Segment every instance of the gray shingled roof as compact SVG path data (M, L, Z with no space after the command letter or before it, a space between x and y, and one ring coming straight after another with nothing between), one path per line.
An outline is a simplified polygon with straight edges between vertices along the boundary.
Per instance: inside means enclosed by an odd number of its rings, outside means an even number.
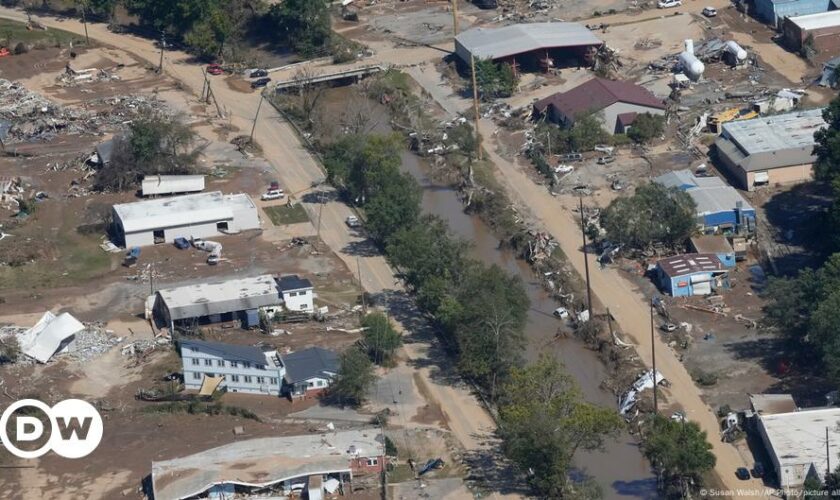
M286 370L285 379L287 383L292 384L307 380L316 377L327 378L338 372L339 366L339 361L337 353L318 347L313 347L288 354L281 357L281 361Z
M266 365L267 361L264 352L260 348L253 346L247 346L197 340L182 340L180 345L188 347L192 346L197 347L201 351L214 353L222 357L227 360L235 360L248 361L260 365Z
M307 279L298 277L297 275L289 275L280 277L277 281L280 291L292 291L312 288L311 282Z
M456 37L456 41L476 57L480 59L490 58L495 59L528 52L539 49L599 45L604 44L589 29L578 23L555 22L551 23L529 23L512 25L499 28L475 28L462 32Z

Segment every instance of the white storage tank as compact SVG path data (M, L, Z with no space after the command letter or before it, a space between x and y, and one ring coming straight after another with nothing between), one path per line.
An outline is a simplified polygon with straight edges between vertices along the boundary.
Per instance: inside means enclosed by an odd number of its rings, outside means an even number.
M745 62L747 58L747 52L734 41L731 40L726 42L725 46L725 50L730 54L738 64Z
M685 50L679 55L679 64L685 74L692 80L698 80L705 70L705 66L694 54L693 40L687 39L685 42Z

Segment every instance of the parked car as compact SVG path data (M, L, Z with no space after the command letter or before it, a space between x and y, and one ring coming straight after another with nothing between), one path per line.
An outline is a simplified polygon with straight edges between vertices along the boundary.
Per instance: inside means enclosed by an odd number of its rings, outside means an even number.
M737 478L741 480L749 480L750 478L750 474L749 470L745 467L738 467L735 473Z
M706 7L702 9L702 14L707 17L714 17L717 15L717 11L715 8L711 7Z
M612 190L619 191L623 190L625 187L624 183L617 179L612 182L611 187Z
M177 237L179 238L175 238L174 243L175 247L179 249L186 249L190 247L190 243L187 239L182 237Z
M358 218L358 217L352 215L347 217L345 223L346 221L347 226L351 228L356 228L361 227L361 222Z
M218 64L212 64L208 65L206 70L208 74L215 75L220 75L224 73L224 71L222 67Z
M282 199L285 195L282 189L270 189L261 196L261 200L266 201Z
M661 329L665 332L670 333L676 330L677 328L676 324L670 323L665 323L661 325Z
M271 81L271 78L265 77L264 78L260 78L251 82L251 88L254 89L264 87Z
M597 159L597 163L600 165L605 165L613 163L615 161L615 157L611 156L602 156Z
M752 471L752 476L755 478L763 478L765 474L764 465L760 462L756 462Z
M560 164L554 168L554 172L557 173L567 174L572 172L573 170L574 172L574 167L570 165Z
M563 161L582 161L584 156L580 153L569 153L567 154L559 155L559 158Z
M255 69L250 71L249 76L251 78L255 78L266 77L269 75L268 74L267 70L263 69Z
M220 259L218 255L212 254L208 256L207 261L206 261L208 265L216 265L219 263Z
M606 145L596 145L594 148L595 151L604 153L610 156L612 156L615 149L615 147Z
M680 0L660 0L658 3L658 8L662 9L666 8L670 8L677 7L682 5L682 1Z
M561 319L566 319L569 317L569 313L567 309L564 307L558 307L558 308L554 310L553 315Z

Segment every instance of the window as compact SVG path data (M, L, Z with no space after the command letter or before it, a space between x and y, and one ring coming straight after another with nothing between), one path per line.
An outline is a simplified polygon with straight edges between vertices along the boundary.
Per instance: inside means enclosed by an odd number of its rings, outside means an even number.
M251 363L249 362L243 362L243 368L249 369L250 367L251 369Z
M256 378L258 384L264 384L265 382L265 377L259 376Z
M247 383L252 383L252 377L250 376L244 376L244 382Z
M201 379L201 373L197 372L193 372L192 374L192 378L195 379Z
M234 382L239 382L239 375L231 375L231 381Z
M307 385L307 387L311 388L314 387L314 382L310 381L309 381Z
M370 466L374 466L378 465L378 458L368 458L367 461L367 465Z
M199 352L199 348L196 346L190 346L191 353L192 352Z
M192 358L192 365L198 365L200 364L200 360L197 358Z
M226 366L224 360L220 359L218 360L217 361L217 366L222 367Z
M258 365L256 368L260 370L265 370L268 368L264 365Z
M319 380L315 382L317 387L322 387L323 385L323 381Z
M205 366L212 366L212 359L205 359Z
M275 385L278 383L278 379L275 377L271 377L270 380L270 384Z
M236 361L230 361L230 367L233 368L237 368L238 366L238 362Z

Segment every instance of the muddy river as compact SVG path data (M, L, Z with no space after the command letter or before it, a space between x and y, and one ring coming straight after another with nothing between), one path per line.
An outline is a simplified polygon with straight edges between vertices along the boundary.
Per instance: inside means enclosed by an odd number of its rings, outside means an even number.
M499 248L499 240L479 217L466 214L455 190L430 178L428 167L421 158L406 150L401 154L402 170L411 174L423 188L423 212L435 215L446 221L453 234L472 243L471 252L473 257L488 264L496 264L521 278L531 302L525 334L527 340L526 359L530 361L538 358L540 353L553 352L576 380L587 400L600 405L613 408L617 407L616 396L600 387L600 382L606 378L606 370L596 353L585 348L582 343L572 338L555 339L555 334L562 323L551 314L558 305L542 287L526 263L508 251ZM618 439L607 443L603 452L579 452L576 457L576 466L597 481L606 499L633 498L657 498L655 477L633 438L623 433ZM324 99L326 108L339 114L349 101L359 99L349 87L330 89ZM370 108L377 117L373 128L378 132L388 132L388 121L381 106L373 103Z

